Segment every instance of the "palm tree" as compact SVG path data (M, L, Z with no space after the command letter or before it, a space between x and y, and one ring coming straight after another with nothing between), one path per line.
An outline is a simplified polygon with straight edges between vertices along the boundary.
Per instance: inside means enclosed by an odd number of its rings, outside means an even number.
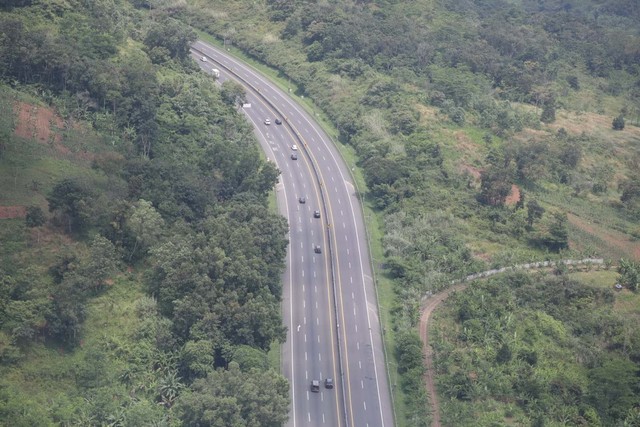
M162 404L168 408L172 406L184 386L180 381L180 377L178 376L176 371L172 371L160 379L158 386L159 392L159 396Z

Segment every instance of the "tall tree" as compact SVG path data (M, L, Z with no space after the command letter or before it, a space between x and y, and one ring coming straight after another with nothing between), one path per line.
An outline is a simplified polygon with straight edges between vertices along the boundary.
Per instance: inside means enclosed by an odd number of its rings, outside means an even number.
M90 212L92 205L92 196L91 191L77 180L66 178L56 184L51 193L47 198L49 205L49 211L58 214L61 220L66 223L69 233L82 230L84 226L88 224L90 217Z
M149 201L142 199L141 198L135 205L131 214L127 221L128 226L135 236L135 244L129 256L130 261L138 250L146 251L150 246L159 242L164 230L165 222Z
M209 374L206 378L197 380L193 384L190 391L183 394L177 402L175 409L183 425L220 427L239 426L254 426L275 427L279 426L286 421L289 402L288 384L285 378L273 371L263 372L253 369L245 373L241 371L237 363L231 362L227 370L219 369Z
M482 203L492 206L498 206L503 205L506 198L511 192L513 180L513 168L509 166L506 167L502 165L491 165L481 173L481 188L478 200Z
M190 44L196 40L197 36L194 31L184 24L170 17L163 17L152 24L144 40L145 45L151 50L155 48L162 47L169 53L170 57L185 61L189 56Z

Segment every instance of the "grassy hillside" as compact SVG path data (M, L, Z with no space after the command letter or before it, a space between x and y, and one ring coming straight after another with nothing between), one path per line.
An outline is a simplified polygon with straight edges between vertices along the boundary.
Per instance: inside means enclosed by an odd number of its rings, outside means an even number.
M557 277L547 275L529 276L518 274L471 285L466 292L452 295L438 315L433 330L439 388L443 397L442 416L444 425L469 426L510 425L634 425L637 421L638 390L636 385L639 336L633 327L639 314L639 296L629 290L613 291L617 274L612 271L574 273Z
M448 286L452 279L487 268L541 259L598 256L615 261L621 258L640 260L638 171L640 142L640 100L638 62L640 51L640 10L635 2L624 0L580 1L509 1L311 2L194 0L170 5L177 16L251 57L280 70L282 85L292 85L328 117L339 145L354 150L367 186L368 217L377 216L374 246L382 249L376 263L386 265L380 287L393 286L396 299L381 302L383 307L393 307L393 330L388 337L400 343L391 353L396 367L412 341L403 334L415 329L420 297ZM400 411L401 424L426 425L428 418L419 384L412 380L419 372L403 373L399 398L408 405Z

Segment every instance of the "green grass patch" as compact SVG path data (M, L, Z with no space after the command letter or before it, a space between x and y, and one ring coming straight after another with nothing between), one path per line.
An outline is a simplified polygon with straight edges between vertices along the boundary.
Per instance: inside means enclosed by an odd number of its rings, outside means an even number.
M13 138L0 162L0 186L3 190L0 196L0 205L19 205L42 204L44 197L59 180L65 177L77 177L81 179L95 179L100 177L89 168L88 165L57 155L51 147L32 140L26 140L19 138Z
M605 270L586 272L578 272L568 275L572 278L582 283L586 286L604 289L614 289L614 286L617 282L619 275L613 268L609 270ZM640 294L626 289L618 291L614 291L615 298L614 309L618 314L624 317L632 317L640 320Z
M32 344L25 357L17 367L4 368L2 371L4 382L7 386L29 397L41 407L53 412L60 411L62 407L69 406L79 411L85 404L84 396L79 395L76 382L78 370L85 363L85 357L88 351L98 349L105 352L106 362L110 374L114 379L126 363L116 356L124 347L137 345L131 335L139 320L133 310L138 299L144 295L141 285L124 277L119 277L114 280L114 284L102 295L90 301L87 306L87 319L83 326L83 338L80 346L72 352L63 347L53 344L45 344L41 339Z
M618 273L613 269L606 270L583 272L577 272L569 274L569 277L577 280L587 286L588 286L606 289L606 288L613 289L618 277Z
M127 340L139 321L135 311L137 300L145 296L142 284L138 281L124 276L119 276L114 279L113 283L103 295L91 300L88 305L88 317L85 323L84 346L107 342L112 339Z
M281 373L281 347L280 343L272 342L269 350L267 353L267 359L269 368Z

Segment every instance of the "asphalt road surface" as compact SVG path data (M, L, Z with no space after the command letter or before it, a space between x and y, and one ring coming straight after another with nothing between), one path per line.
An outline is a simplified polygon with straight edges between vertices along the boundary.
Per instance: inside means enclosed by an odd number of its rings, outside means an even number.
M214 68L220 71L219 81L232 78L247 87L247 104L242 108L254 127L259 141L269 160L274 161L282 174L276 188L279 208L288 221L290 241L283 293L283 318L288 329L287 340L282 349L283 373L291 383L291 409L287 427L318 426L389 427L395 425L385 365L379 320L361 207L348 168L331 141L309 114L286 94L254 69L227 54L224 50L199 41L193 45L192 55L209 75ZM320 392L311 391L311 380L320 380ZM331 377L336 385L333 389L326 389L323 381ZM314 216L316 210L320 211L320 219ZM281 126L275 123L276 118L282 121Z

